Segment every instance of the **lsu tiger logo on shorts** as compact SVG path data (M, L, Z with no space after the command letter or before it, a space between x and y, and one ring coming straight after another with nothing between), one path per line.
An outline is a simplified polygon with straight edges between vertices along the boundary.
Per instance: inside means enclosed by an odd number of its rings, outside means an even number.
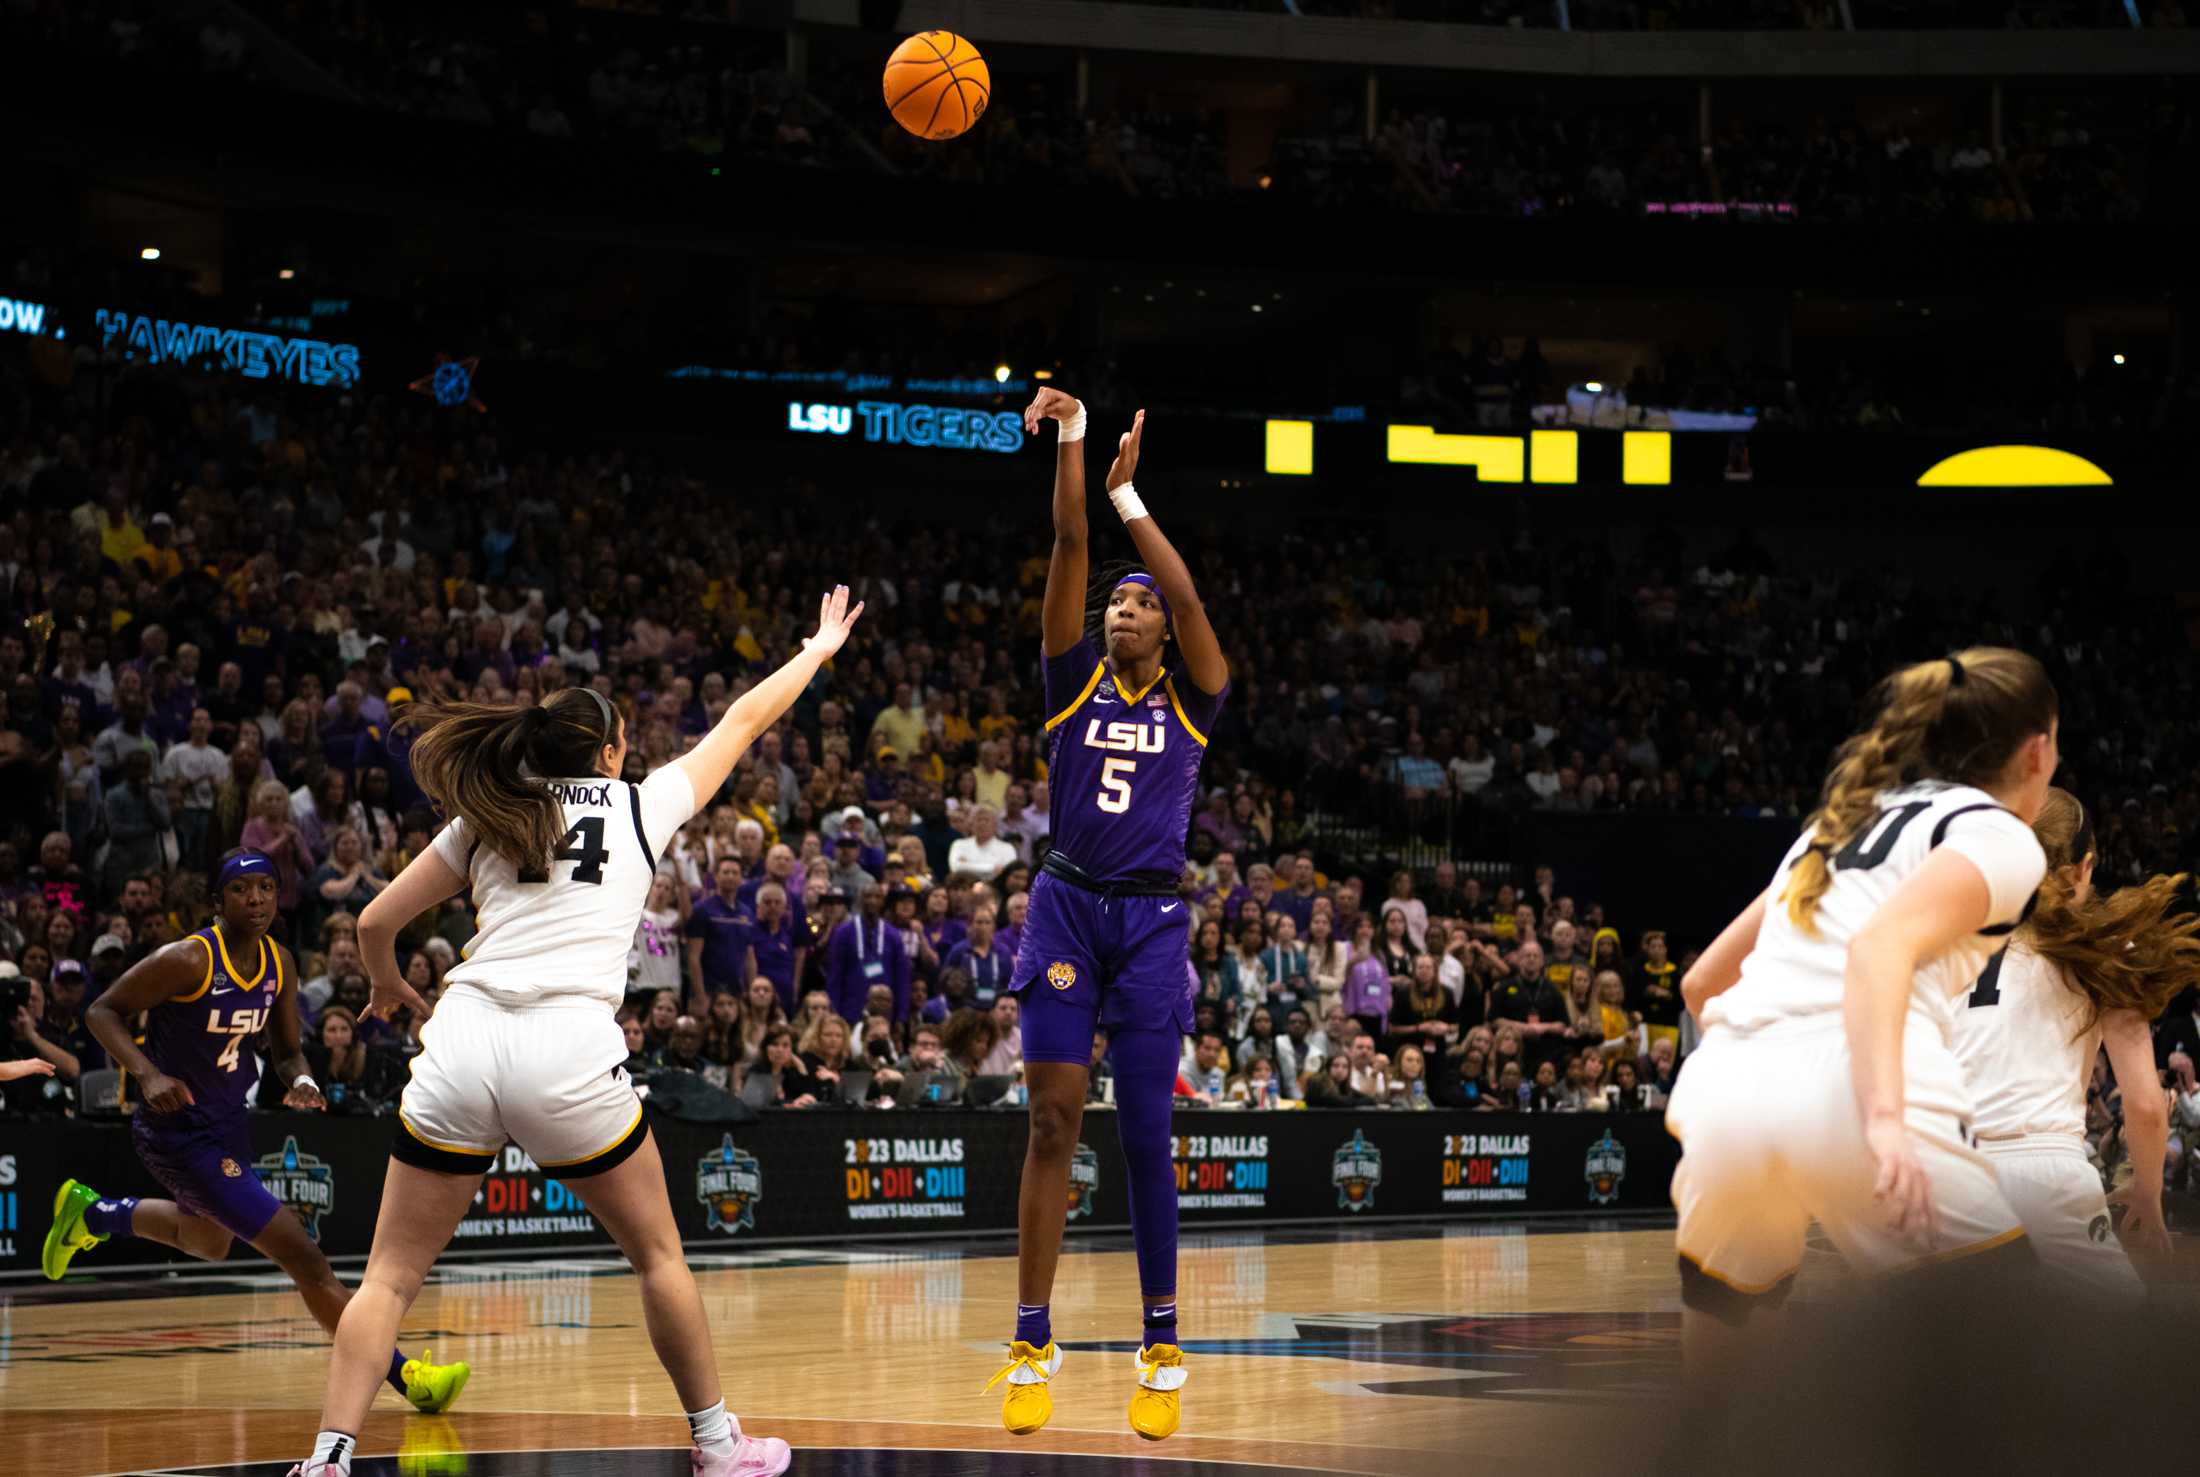
M224 1157L221 1162L221 1170L224 1176L230 1178L236 1178L241 1177L244 1171L234 1158Z
M1077 972L1073 964L1066 961L1055 961L1049 965L1046 975L1049 984L1059 991L1066 991L1076 983Z

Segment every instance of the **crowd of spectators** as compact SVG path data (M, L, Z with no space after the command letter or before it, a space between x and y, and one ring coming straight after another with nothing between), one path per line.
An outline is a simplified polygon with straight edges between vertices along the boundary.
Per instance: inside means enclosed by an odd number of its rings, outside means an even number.
M1768 117L1749 105L1721 106L1707 136L1701 136L1692 103L1571 106L1545 99L1520 107L1469 91L1399 100L1370 138L1350 98L1280 138L1269 188L1319 204L1489 216L1714 219L1755 223L2095 223L2181 217L2192 121L2179 93L2143 86L2125 93L2010 90L1999 147L1984 133L1983 103L1943 120L1939 107L1895 108L1851 101L1803 114L1786 105Z
M2182 28L2188 23L2182 0L2149 0L2128 6L2120 0L1836 0L1157 0L1187 7L1295 15L1517 27L1566 27L1579 30L1962 29Z
M0 440L0 956L15 1003L6 1052L57 1067L7 1088L16 1110L69 1110L98 1053L80 1022L84 998L207 919L209 863L239 843L277 859L283 939L298 955L314 1068L340 1112L388 1109L420 1023L365 1020L356 915L434 832L390 724L408 697L527 702L566 682L597 684L627 715L632 779L669 760L801 637L810 591L844 579L871 609L855 640L669 848L633 948L625 1022L637 1072L687 1072L766 1107L925 1092L979 1099L1014 1082L1021 1037L1006 983L1052 814L1033 660L1045 530L1028 519L943 523L890 503L861 509L800 481L733 502L679 465L624 451L528 450L488 417L449 417L418 397L349 397L163 369L126 371L100 422L72 392L16 381ZM1198 1030L1186 1043L1181 1089L1189 1101L1566 1111L1654 1109L1685 1045L1673 979L1688 957L1650 918L1617 919L1546 872L1502 879L1369 868L1324 846L1328 819L1431 806L1740 815L1793 824L1871 677L1913 652L1999 639L2041 652L2062 690L2069 782L2100 815L2105 882L2189 861L2200 825L2191 684L2157 659L2184 631L2111 561L2052 561L2032 619L1890 565L1835 578L1789 573L1748 536L1691 564L1662 532L1626 554L1600 540L1409 552L1361 534L1185 534L1229 647L1234 689L1208 758L1185 878ZM401 967L428 999L472 931L461 899L403 933Z
M1205 108L1161 99L1130 73L1080 106L1067 68L999 73L984 126L952 147L922 142L895 126L880 108L875 58L834 52L791 74L783 35L722 25L634 25L632 17L569 18L555 38L518 24L499 6L389 7L344 0L262 0L260 18L340 94L368 107L454 127L445 148L463 158L468 134L556 162L567 175L639 187L637 161L662 155L671 173L730 157L1012 187L1040 182L1142 198L1199 199L1255 193L1332 210L1375 208L1488 216L2000 225L2183 217L2192 131L2181 93L2163 83L2092 93L2010 91L2003 137L1985 139L1985 101L1891 111L1873 99L1763 117L1721 101L1710 136L1700 138L1693 92L1618 105L1562 92L1523 103L1466 84L1432 92L1426 78L1390 78L1384 119L1369 134L1357 85L1329 107L1301 107L1285 122L1266 165L1229 167L1224 144L1233 122ZM50 45L133 66L303 86L296 67L276 68L253 32L118 0L0 17L18 45ZM1736 13L1721 24L1817 23L1834 10L1828 0L1585 0L1576 14L1655 26L1695 12Z

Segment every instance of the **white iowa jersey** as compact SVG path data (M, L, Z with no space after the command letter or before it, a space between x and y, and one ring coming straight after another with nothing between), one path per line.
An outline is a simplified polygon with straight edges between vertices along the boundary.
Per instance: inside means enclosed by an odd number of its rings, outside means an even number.
M1832 882L1815 907L1813 933L1797 928L1781 901L1792 867L1812 841L1811 831L1798 838L1776 872L1758 942L1744 961L1738 983L1707 1006L1703 1022L1747 1031L1842 1009L1847 945L1936 849L1954 849L1975 864L1990 888L1988 927L1920 967L1913 983L1912 1013L1929 1019L1947 1040L1955 997L1968 990L2028 907L2045 871L2045 857L2030 828L1980 789L1932 782L1883 793L1876 820L1832 858Z
M2098 1026L2080 1033L2087 1009L2079 994L2066 983L2062 968L2015 941L1989 960L1956 1015L1954 1047L1974 1099L1973 1130L1981 1139L2061 1133L2082 1140L2085 1127L2085 1086L2103 1034Z
M441 858L467 880L476 915L476 934L446 979L512 1005L552 995L594 996L616 1006L624 997L627 959L662 850L697 809L692 787L682 770L668 765L639 785L600 778L546 781L563 806L565 832L547 872L521 878L510 860L479 844L463 817L452 820L431 843Z

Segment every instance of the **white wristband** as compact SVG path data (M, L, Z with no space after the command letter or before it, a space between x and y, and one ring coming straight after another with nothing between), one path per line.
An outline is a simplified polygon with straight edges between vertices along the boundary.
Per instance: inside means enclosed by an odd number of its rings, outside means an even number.
M300 1086L310 1088L317 1093L322 1092L316 1081L308 1073L302 1073L294 1078L289 1089L295 1091Z
M1078 402L1077 409L1073 416L1058 423L1058 443L1072 443L1084 439L1087 431L1087 412L1082 402Z
M1127 482L1121 486L1110 490L1108 495L1120 517L1126 524L1137 519L1149 516L1142 501L1136 492L1134 484Z

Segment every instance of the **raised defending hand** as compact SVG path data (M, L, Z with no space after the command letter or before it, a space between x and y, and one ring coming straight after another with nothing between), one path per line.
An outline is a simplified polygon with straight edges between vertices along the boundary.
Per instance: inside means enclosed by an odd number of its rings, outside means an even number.
M805 649L818 651L823 657L830 657L842 647L865 606L859 601L850 609L848 588L840 584L821 600L819 627L816 634L803 640Z
M1140 452L1145 412L1141 409L1135 413L1133 427L1120 438L1118 455L1107 474L1106 487L1111 492L1133 480Z
M1066 421L1072 418L1079 409L1079 402L1074 396L1053 387L1042 387L1024 413L1024 424L1028 434L1036 434L1041 421L1047 419Z

